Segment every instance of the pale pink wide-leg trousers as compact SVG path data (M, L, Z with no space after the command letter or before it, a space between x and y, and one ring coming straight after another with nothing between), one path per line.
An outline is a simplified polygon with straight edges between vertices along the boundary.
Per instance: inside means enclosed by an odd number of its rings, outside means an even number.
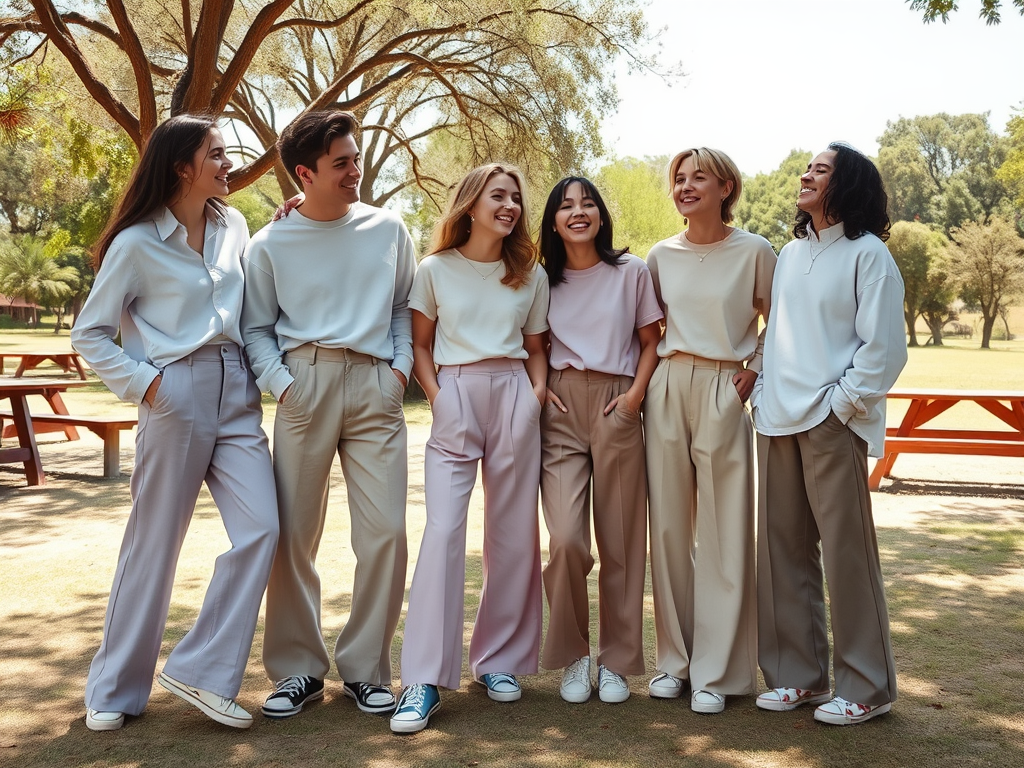
M427 683L454 689L460 686L463 643L467 514L478 462L482 462L484 497L483 587L469 651L473 678L489 672L528 674L537 672L542 622L542 607L538 512L540 456L539 418L541 406L533 391L522 360L496 359L460 366L443 366L437 375L441 389L433 404L434 420L425 451L425 493L427 520L410 593L402 653L402 678L404 685Z

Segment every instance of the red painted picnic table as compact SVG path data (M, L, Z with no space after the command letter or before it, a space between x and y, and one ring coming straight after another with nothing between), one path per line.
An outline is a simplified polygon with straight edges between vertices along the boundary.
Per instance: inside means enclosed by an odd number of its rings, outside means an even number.
M901 453L912 453L1024 457L1024 391L892 389L888 394L888 400L910 400L910 405L899 426L886 429L884 455L876 464L870 476L869 487L873 490L878 488L882 477L889 477L897 456ZM954 406L968 402L973 402L996 417L1010 428L1009 430L981 430L926 427L927 423Z
M22 377L24 373L37 367L44 362L50 361L61 367L65 373L76 373L82 381L87 378L80 355L73 351L17 352L0 352L0 374L4 373L4 359L14 357L20 358L20 363L14 375L16 379Z
M32 395L42 396L50 405L54 413L68 416L68 411L59 395L71 387L84 386L87 382L75 379L47 379L31 378L0 378L0 400L9 399L11 404L11 419L19 441L19 448L0 448L0 463L24 463L28 485L32 486L45 484L45 480L28 404L28 397ZM69 434L69 439L78 439L77 430L72 438Z

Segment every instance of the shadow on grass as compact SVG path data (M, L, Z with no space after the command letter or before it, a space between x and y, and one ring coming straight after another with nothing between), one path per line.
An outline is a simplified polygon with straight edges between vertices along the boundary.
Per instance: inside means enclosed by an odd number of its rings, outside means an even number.
M270 721L258 715L249 732L221 727L156 686L145 715L129 719L120 732L95 734L85 730L81 700L85 676L94 647L79 653L42 640L101 626L106 594L80 594L81 606L70 613L39 612L13 615L3 629L3 652L19 659L18 691L5 690L3 707L20 709L17 736L0 736L0 763L21 766L151 766L162 768L185 765L274 766L602 766L842 766L1018 766L1024 764L1024 728L1019 707L1024 651L1024 528L977 519L966 508L961 515L925 520L917 529L892 528L879 531L901 687L900 699L890 714L857 728L835 728L814 723L809 707L788 713L766 713L755 708L751 697L734 697L720 716L692 714L686 701L656 701L646 697L646 677L631 679L633 696L621 705L605 705L595 697L580 706L562 702L558 694L559 670L523 677L524 699L508 705L489 701L483 688L471 683L465 666L460 690L442 692L442 706L426 731L408 736L392 735L386 718L358 713L332 669L324 701L285 721ZM351 606L351 595L335 587L350 581L350 574L324 573L324 625L330 650ZM255 714L269 689L260 661L262 631L258 632L239 702ZM465 660L481 582L481 556L472 552L467 560ZM189 627L198 606L173 603L162 658ZM596 646L597 590L591 589L592 644ZM650 612L645 617L649 660L653 657ZM402 628L393 650L396 682Z
M912 496L930 496L970 498L971 497L1024 500L1024 484L998 483L968 483L956 481L905 479L894 477L882 484L879 493Z

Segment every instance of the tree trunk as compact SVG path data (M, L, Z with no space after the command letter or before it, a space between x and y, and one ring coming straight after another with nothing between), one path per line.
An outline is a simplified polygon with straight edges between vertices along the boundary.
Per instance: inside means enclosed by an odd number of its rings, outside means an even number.
M919 346L916 335L916 314L910 311L905 311L905 319L908 331L908 347L917 347Z
M932 339L933 346L943 346L942 331L945 324L945 318L940 315L938 316L926 312L923 316L929 328Z
M983 349L990 349L990 342L994 325L996 319L995 315L990 316L983 314L982 336L981 347Z

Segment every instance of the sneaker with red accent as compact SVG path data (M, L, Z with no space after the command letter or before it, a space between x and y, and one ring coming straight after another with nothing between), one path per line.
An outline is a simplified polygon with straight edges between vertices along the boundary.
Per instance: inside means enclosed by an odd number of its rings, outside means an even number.
M821 704L831 701L831 691L816 692L806 689L780 687L761 694L756 698L756 704L759 708L772 711L789 711L806 704Z
M880 705L872 706L849 702L841 697L837 696L829 702L820 706L815 710L814 719L820 722L836 725L845 725L861 723L879 715L889 712L891 708L890 701Z

